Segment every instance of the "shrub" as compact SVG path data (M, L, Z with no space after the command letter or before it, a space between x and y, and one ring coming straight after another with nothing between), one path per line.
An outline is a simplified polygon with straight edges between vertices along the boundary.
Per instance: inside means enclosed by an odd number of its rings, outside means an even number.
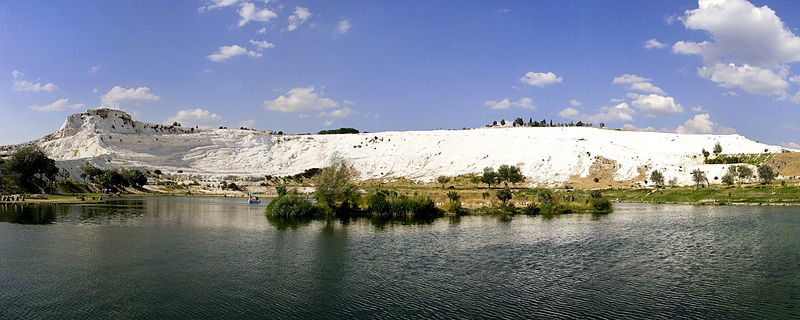
M591 198L590 202L594 211L595 212L602 213L607 212L611 212L612 208L612 206L611 201L605 198Z
M759 179L761 179L763 184L769 184L774 179L776 175L772 168L766 164L762 164L757 168Z
M287 187L283 185L278 185L280 186L276 186L276 192L279 197L287 195Z
M664 178L662 174L657 170L653 170L650 176L650 180L657 186L655 187L659 187L663 186L664 182Z
M526 206L522 208L522 212L527 215L537 215L541 213L541 208L538 207L532 203L531 203Z
M499 200L503 202L503 206L505 206L508 200L512 199L513 195L511 191L510 191L508 187L505 188L500 190L498 190L496 195Z
M356 134L360 131L354 128L338 128L340 129L327 130L323 130L318 132L318 134ZM283 132L279 132L280 135Z
M450 181L450 177L446 176L440 176L438 177L437 178L437 182L443 185L441 186L444 188L446 183Z
M552 193L553 192L548 189L542 189L537 193L537 197L538 197L541 203L546 204L553 204L553 202L554 198Z
M266 209L266 214L268 215L282 217L312 217L316 215L317 210L311 202L295 194L289 194L284 196L280 196L272 200L268 205Z
M313 180L316 188L315 196L319 204L334 208L340 205L345 205L350 206L350 204L355 203L358 197L358 189L355 183L356 175L355 169L342 157L336 154L331 157L329 166L323 169Z
M693 181L694 181L697 186L703 186L703 184L707 184L708 180L705 173L699 169L696 169L691 172Z
M430 198L418 197L420 196L411 197L404 195L398 195L395 191L378 190L367 195L367 207L374 217L394 219L395 218L404 218L408 217L413 218L427 219L441 216L442 212L436 207L434 202Z
M728 172L722 176L722 183L723 183L729 186L734 184L735 182L734 176L732 173Z
M716 154L720 154L722 152L722 148L719 142L717 142L714 147L713 149L713 153Z

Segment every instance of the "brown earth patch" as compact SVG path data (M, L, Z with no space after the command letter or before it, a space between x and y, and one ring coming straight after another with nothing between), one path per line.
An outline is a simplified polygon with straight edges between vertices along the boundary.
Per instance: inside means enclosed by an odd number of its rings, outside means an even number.
M780 175L785 176L800 176L800 152L794 152L792 153L780 153L774 154L772 158L767 163L776 170Z

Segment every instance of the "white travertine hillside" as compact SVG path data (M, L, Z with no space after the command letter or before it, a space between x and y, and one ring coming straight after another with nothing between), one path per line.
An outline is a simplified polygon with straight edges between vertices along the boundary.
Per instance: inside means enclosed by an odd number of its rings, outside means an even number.
M297 174L307 169L323 167L332 154L338 153L350 160L360 173L362 179L402 177L417 180L429 181L440 175L452 176L480 172L485 167L497 167L503 164L519 165L524 174L533 185L554 185L591 177L601 169L616 180L643 180L645 170L660 169L667 180L677 177L682 185L691 183L690 172L696 168L704 170L710 178L722 175L728 165L705 165L699 155L701 149L711 150L718 141L723 147L724 153L749 153L780 152L782 148L756 142L739 135L707 135L621 131L583 127L521 128L487 128L464 130L413 131L331 135L275 135L259 131L219 129L198 129L151 124L135 121L122 110L98 109L69 116L59 131L36 141L49 155L75 176L80 163L87 162L106 168L118 167L159 169L166 173L182 170L185 174L208 178L281 176ZM14 150L12 146L3 148L5 156Z

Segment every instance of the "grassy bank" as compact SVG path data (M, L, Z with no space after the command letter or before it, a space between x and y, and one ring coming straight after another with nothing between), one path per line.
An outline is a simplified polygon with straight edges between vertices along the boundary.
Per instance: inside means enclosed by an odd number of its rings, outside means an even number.
M622 202L655 203L668 203L706 205L800 205L800 187L795 186L768 185L770 186L753 185L742 187L723 187L715 186L704 188L681 187L660 189L617 189L604 191L604 195L611 200Z

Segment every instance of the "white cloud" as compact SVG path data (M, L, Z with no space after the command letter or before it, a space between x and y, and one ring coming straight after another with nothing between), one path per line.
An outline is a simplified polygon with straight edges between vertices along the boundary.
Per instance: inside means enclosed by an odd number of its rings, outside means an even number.
M611 80L613 84L618 84L627 85L629 89L638 91L654 93L662 94L666 94L662 89L656 86L651 83L651 79L642 77L632 74L624 74Z
M103 65L100 64L93 66L89 68L88 73L94 73L100 70L102 66Z
M492 109L508 109L510 106L510 100L507 98L500 101L498 101L488 100L484 102L484 106L488 106Z
M656 132L660 132L669 131L665 129L660 130L650 126L643 128L638 127L632 124L624 124L623 127L624 129L634 131Z
M749 93L760 94L771 96L785 97L789 83L781 76L775 73L771 70L748 65L738 66L732 63L729 64L717 63L711 66L704 66L698 69L698 75L717 83L722 87L727 88L739 88Z
M198 126L204 128L211 128L219 125L222 121L222 117L207 110L196 108L198 109L179 110L175 116L171 117L165 121L166 124L170 124L177 122L183 126L189 127Z
M791 98L791 102L795 103L800 104L800 91L799 91Z
M329 120L325 120L327 121L324 121L324 126L328 127L332 125L333 125L333 121Z
M207 56L208 59L215 62L222 62L232 57L240 55L247 55L253 57L261 57L263 54L252 51L246 49L237 45L231 46L223 46L219 48L217 52Z
M728 91L723 93L720 95L727 96L737 96L738 94L736 92L732 91Z
M354 110L353 110L349 108L346 107L339 109L328 112L322 111L324 112L321 112L316 116L321 117L327 117L344 118L354 113Z
M573 106L581 106L582 104L583 103L577 100L573 99L569 101L569 104Z
M677 127L675 131L678 133L711 134L731 134L736 132L734 129L722 126L710 120L710 115L707 113L695 115L692 119L688 119L684 124Z
M635 107L644 113L648 117L653 117L660 115L679 113L684 111L683 107L679 104L675 102L673 97L662 96L655 94L651 94L647 95L639 95L630 103Z
M524 97L512 102L508 98L502 99L504 100L498 101L488 100L484 102L484 106L490 107L492 109L497 109L499 110L504 109L508 109L512 106L527 109L533 110L537 107L533 103L531 98Z
M251 128L255 125L255 120L251 119L247 119L249 120L244 120L239 122L239 125L240 127Z
M291 89L287 93L288 97L283 95L273 100L267 100L263 102L263 106L269 110L285 112L304 112L317 111L325 109L338 107L338 103L330 99L320 97L318 94L314 92L315 88L312 86L304 88L300 87Z
M288 17L289 24L287 28L288 31L292 31L296 29L308 19L312 15L308 8L302 7L296 7L293 14Z
M238 24L238 28L243 26L250 21L266 22L273 18L277 17L276 13L266 8L258 10L253 3L245 2L247 3L243 3L238 12L241 18Z
M267 28L263 27L256 32L259 34L265 34L267 30L265 29Z
M582 114L577 109L570 107L561 110L558 114L560 117L572 120L588 122L588 123L615 122L632 121L635 110L629 107L628 103L621 103L614 106L607 106L601 107L598 113L594 114Z
M352 25L348 19L343 19L338 22L338 23L335 30L334 31L334 36L344 35L345 34L349 32L349 30L352 26Z
M543 87L550 84L561 83L563 79L562 77L559 77L555 74L551 72L543 73L527 72L520 80L520 81L529 85Z
M653 38L644 42L644 48L649 49L661 49L663 48L667 45L663 43L658 41L654 38Z
M793 76L788 79L790 82L794 82L800 84L800 75L796 75L794 76Z
M41 106L30 106L29 108L33 110L46 112L49 111L64 111L69 109L76 110L84 108L86 104L69 104L69 100L67 98L63 98L57 100L49 105Z
M274 44L267 41L260 41L252 40L252 38L249 42L260 50L271 48L275 48Z
M800 150L800 144L793 142L781 142L781 144L780 145L784 147L793 149Z
M198 8L198 11L203 12L212 9L222 8L236 4L239 0L212 0L208 5Z
M701 106L697 105L699 106L693 107L690 109L694 112L701 112L705 110Z
M13 81L12 91L37 92L42 92L40 91L50 92L58 89L58 86L52 83L47 83L43 85L39 82L34 83L24 80L18 79L24 74L16 70L12 71Z
M144 102L156 101L160 99L160 97L151 93L149 87L141 87L134 89L132 88L128 89L118 86L114 86L111 90L101 97L102 105L108 107L118 108L123 104L129 103L139 105Z
M673 51L682 54L697 55L702 57L704 66L698 69L698 75L711 80L727 88L740 88L749 93L785 98L788 85L785 79L788 74L788 63L800 61L800 38L791 32L773 10L766 6L757 7L745 0L700 0L697 9L687 10L680 19L687 29L704 31L711 39L699 42L679 41L673 45Z
M94 88L92 91L93 93L97 93L99 91L98 88Z

